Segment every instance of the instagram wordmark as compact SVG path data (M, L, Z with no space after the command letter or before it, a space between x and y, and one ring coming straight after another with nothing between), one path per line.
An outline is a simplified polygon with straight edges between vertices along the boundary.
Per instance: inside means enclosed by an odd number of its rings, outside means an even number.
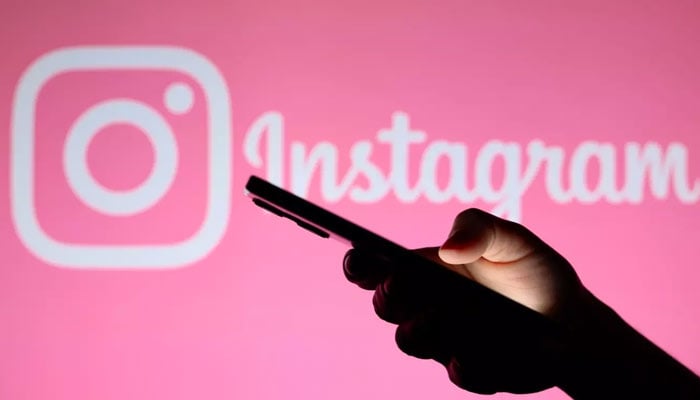
M187 265L202 258L216 245L224 233L228 222L230 198L230 178L232 167L230 102L225 81L215 66L202 56L189 50L173 47L79 47L59 49L41 57L28 68L20 79L15 93L11 130L11 203L13 219L21 240L32 253L48 263L73 268L113 268L136 269L171 268ZM42 229L36 213L35 174L36 115L37 101L42 88L56 76L69 72L96 72L110 73L116 71L153 71L174 72L187 76L200 87L206 101L206 118L207 134L201 138L207 141L207 200L203 221L194 234L181 242L154 244L79 244L62 242ZM78 116L68 130L63 151L63 166L68 186L84 205L101 214L113 218L135 215L156 205L167 192L176 176L178 164L178 146L171 126L161 113L146 103L130 98L111 98L92 105ZM87 158L88 145L98 132L114 123L134 126L148 138L154 151L153 167L148 177L137 186L128 190L117 191L106 188L94 179L89 169ZM181 82L174 82L167 87L162 97L166 110L175 115L188 113L195 102L192 88Z
M269 111L254 121L245 136L244 154L250 164L263 170L267 179L283 187L287 175L290 191L305 198L316 175L320 175L320 193L325 201L337 202L347 197L357 203L375 203L392 194L403 203L413 203L422 197L433 203L442 203L454 200L467 204L480 200L494 206L491 212L521 222L523 199L533 182L540 177L551 200L557 203L579 202L589 204L605 201L612 204L641 204L647 186L654 198L663 199L673 195L683 204L696 204L700 198L700 179L689 176L689 151L683 143L671 142L665 150L657 143L626 142L621 150L610 143L585 141L574 147L567 166L567 152L561 147L536 140L524 144L491 139L476 149L473 161L466 143L441 140L428 141L429 136L425 132L411 128L409 115L402 112L393 113L391 127L377 132L375 142L368 140L358 141L346 150L351 166L343 172L339 165L339 158L344 155L339 147L328 141L310 144L295 140L286 143L283 114ZM371 158L380 146L389 147L390 165L386 171ZM442 185L438 184L438 165L443 160L449 164L448 182ZM413 162L418 164L418 179L414 182L409 182L409 171ZM424 145L420 159L411 159L410 148ZM601 171L595 179L590 179L588 169L591 164L598 166ZM500 159L504 165L502 176L497 180L494 165ZM289 153L289 172L285 173L285 152ZM494 181L501 181L501 185L494 185Z

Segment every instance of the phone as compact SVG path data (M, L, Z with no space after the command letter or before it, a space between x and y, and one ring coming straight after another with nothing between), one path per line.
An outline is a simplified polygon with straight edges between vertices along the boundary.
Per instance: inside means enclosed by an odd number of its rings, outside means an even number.
M534 332L545 335L555 334L560 330L554 321L474 281L460 275L406 248L401 246L325 209L256 176L251 176L246 185L246 193L256 205L276 215L294 221L301 227L323 238L335 238L361 251L370 252L390 261L399 268L430 269L431 273L451 274L449 281L455 285L449 289L460 294L461 300L468 302L470 307L479 307L499 322L508 321L510 326L522 328L526 327Z

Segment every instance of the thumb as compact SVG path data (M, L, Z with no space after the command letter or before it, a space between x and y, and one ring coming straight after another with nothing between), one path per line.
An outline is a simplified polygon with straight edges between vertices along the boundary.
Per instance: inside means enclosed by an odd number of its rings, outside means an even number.
M475 208L471 208L460 213L455 219L449 237L439 249L439 257L445 262L451 264L468 264L482 258L492 262L503 263L517 261L529 255L535 250L538 238L523 226L500 218Z

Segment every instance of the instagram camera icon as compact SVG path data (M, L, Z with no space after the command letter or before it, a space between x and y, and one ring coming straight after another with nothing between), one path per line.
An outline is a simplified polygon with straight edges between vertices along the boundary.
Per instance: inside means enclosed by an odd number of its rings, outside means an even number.
M202 259L216 246L225 233L229 216L232 166L230 101L226 83L217 68L202 55L184 48L161 46L83 46L57 49L42 56L28 67L18 82L14 99L11 129L10 177L11 207L14 225L23 244L40 259L56 266L86 269L163 269L181 267Z

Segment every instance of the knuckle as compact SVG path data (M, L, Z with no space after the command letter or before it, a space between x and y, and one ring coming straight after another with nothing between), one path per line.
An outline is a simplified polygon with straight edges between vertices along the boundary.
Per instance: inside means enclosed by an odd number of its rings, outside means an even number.
M394 322L392 317L389 309L387 306L386 296L383 289L384 284L380 283L375 290L372 300L373 307L376 315L381 319L387 322Z
M379 318L387 322L395 324L403 322L406 318L407 313L403 304L395 299L389 292L390 279L387 279L376 286L372 302L373 302L374 311Z

